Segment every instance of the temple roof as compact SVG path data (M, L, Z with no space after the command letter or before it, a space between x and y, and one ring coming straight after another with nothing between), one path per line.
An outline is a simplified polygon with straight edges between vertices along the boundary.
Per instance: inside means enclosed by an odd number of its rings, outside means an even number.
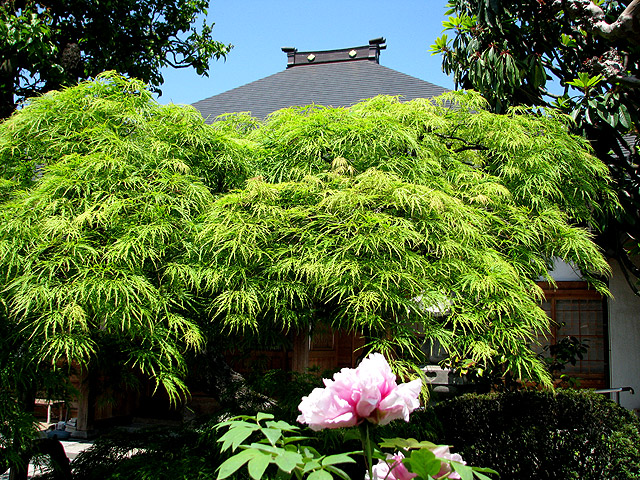
M264 118L276 110L287 107L308 105L312 104L337 107L348 106L367 98L382 94L386 95L401 96L404 101L416 98L429 98L445 93L447 89L383 66L379 64L380 51L386 47L383 37L369 41L369 46L323 51L299 52L294 48L282 48L287 55L287 68L280 72L197 102L193 104L210 123L220 114L235 112L249 112L257 118Z

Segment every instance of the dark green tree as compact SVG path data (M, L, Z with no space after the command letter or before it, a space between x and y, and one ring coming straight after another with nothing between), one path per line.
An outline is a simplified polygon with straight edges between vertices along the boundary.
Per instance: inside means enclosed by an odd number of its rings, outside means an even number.
M452 40L445 35L437 39L431 51L442 54L444 72L453 74L457 85L461 88L477 90L486 97L494 111L501 113L516 105L556 107L570 114L576 122L571 129L589 140L597 156L608 166L618 192L620 207L613 216L599 221L606 228L598 241L610 255L618 259L636 293L640 271L631 259L640 252L638 245L640 234L640 179L638 145L638 135L640 104L640 2L636 0L546 0L450 0L449 19L443 22L446 32L453 32Z
M207 75L211 58L225 57L231 47L212 39L213 24L203 23L198 29L195 25L199 17L207 14L208 0L117 0L113 1L55 0L48 1L32 0L1 0L0 5L0 118L6 118L16 109L16 103L44 92L75 84L78 80L93 77L106 70L114 70L123 74L142 79L157 89L163 82L161 68L169 66L177 68L193 67L199 75Z

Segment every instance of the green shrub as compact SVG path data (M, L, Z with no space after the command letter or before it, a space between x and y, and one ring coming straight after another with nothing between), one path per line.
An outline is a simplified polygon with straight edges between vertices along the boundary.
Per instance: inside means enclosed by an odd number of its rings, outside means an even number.
M206 423L196 428L154 428L132 432L118 431L99 437L91 448L81 453L71 464L74 480L175 480L212 479L216 477L215 472L222 461L216 433L211 423ZM54 476L50 473L37 478L41 480L53 480Z
M493 468L501 473L501 480L589 479L608 480L640 478L640 424L633 414L602 396L588 391L561 390L556 392L523 391L481 395L468 394L436 405L431 408L443 426L437 441L452 445L471 464Z
M298 407L303 396L309 395L314 388L323 386L322 377L330 378L331 374L324 374L320 375L320 372L309 372L303 373L276 369L262 372L248 376L247 381L248 385L257 392L275 400L273 407L268 413L272 413L277 418L294 424L299 413Z
M414 438L421 441L429 441L437 443L442 429L441 423L435 414L433 408L427 408L414 411L411 415L409 423L401 420L394 421L387 425L380 426L373 430L374 437L377 442L385 438L392 438L396 437L407 438Z
M469 464L492 468L501 473L500 480L544 480L548 479L615 480L640 478L640 423L634 415L594 392L563 390L555 393L549 392L526 391L480 395L468 394L412 413L410 422L396 421L373 430L376 439L400 437L431 441L451 445ZM212 420L196 427L173 430L159 430L103 436L97 440L93 448L84 452L72 463L75 480L197 479L215 478L215 471L223 460L216 441L218 434L213 427L216 421ZM315 432L304 430L303 434L311 437L307 443L326 455L356 450L360 448L355 429L338 429ZM313 378L291 377L283 390L298 387L312 388ZM293 417L294 395L284 392L284 409ZM361 475L363 465L348 465L348 472L354 479ZM284 378L266 378L266 383L276 384Z

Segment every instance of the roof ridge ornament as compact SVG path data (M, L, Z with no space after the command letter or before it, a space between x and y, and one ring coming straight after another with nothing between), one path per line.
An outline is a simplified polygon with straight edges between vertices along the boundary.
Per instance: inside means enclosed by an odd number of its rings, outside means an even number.
M298 52L297 48L289 47L282 47L282 51L287 54L287 68L304 65L342 62L349 61L358 61L367 60L379 63L380 51L386 49L386 40L383 36L369 40L369 45L330 50Z

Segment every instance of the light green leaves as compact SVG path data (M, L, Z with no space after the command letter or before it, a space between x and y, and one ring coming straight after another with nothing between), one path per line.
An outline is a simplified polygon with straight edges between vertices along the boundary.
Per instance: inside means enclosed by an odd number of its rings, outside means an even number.
M237 421L233 423L234 428L231 428L217 440L222 443L221 450L226 452L230 447L233 452L254 432L261 429L259 425L247 422ZM226 425L224 422L222 425Z
M468 30L472 28L476 23L476 18L465 14L462 14L457 16L449 16L447 20L442 22L443 27L447 30Z
M292 451L284 451L275 456L274 461L278 468L284 472L291 473L302 461L302 457L299 453Z
M437 446L431 442L425 441L419 441L415 439L411 438L394 438L392 439L385 439L378 445L382 448L388 448L393 450L397 450L406 451L413 449L429 449Z
M260 331L273 325L283 328L307 328L308 311L321 311L325 322L370 331L371 347L383 352L400 351L420 357L416 325L451 352L483 363L508 348L510 357L522 357L520 347L531 332L545 330L548 320L539 308L533 280L548 273L549 258L558 256L579 261L581 270L606 272L608 267L588 235L571 225L571 218L587 223L601 207L600 199L608 194L605 166L590 155L581 141L567 134L566 118L539 115L520 109L501 116L486 112L486 101L477 94L453 92L433 102L417 101L402 103L391 97L377 97L345 109L315 108L282 110L246 135L254 141L265 177L252 179L245 188L218 198L205 219L198 239L208 272L220 272L209 285L211 310L228 328L241 332ZM450 305L450 315L437 317L426 308L417 308L414 299L425 297L433 305ZM525 356L516 371L542 372ZM396 333L390 340L386 333L390 330Z
M260 451L244 450L223 462L219 468L217 478L220 480L226 478L234 473L246 463L253 459L260 456L264 456L266 458Z
M435 39L435 44L430 46L429 51L434 55L444 52L449 48L449 42L448 37L445 33L442 36Z
M575 39L571 36L563 33L561 36L561 42L565 47L572 48L578 45Z
M309 475L308 480L330 480L334 477L328 472L324 470L316 470Z
M271 457L267 455L260 452L260 454L255 456L249 460L248 465L248 470L249 474L252 478L257 480L261 479L266 469L271 461ZM249 452L251 450L246 450Z
M321 462L323 466L327 466L339 464L344 463L353 463L353 459L348 454L344 453L340 454L331 455L324 457Z
M588 95L590 90L596 86L602 81L604 77L600 74L592 76L585 72L579 72L578 77L570 81L567 81L566 83L582 90L583 90L584 94Z
M37 350L36 363L90 365L116 345L122 354L116 355L119 368L135 368L165 387L173 401L184 395L185 350L203 348L202 326L196 323L192 291L198 272L192 259L187 259L197 227L195 220L209 208L218 189L224 189L243 181L246 164L240 160L235 142L228 142L190 108L158 105L143 83L108 71L93 81L39 97L0 126L0 176L13 182L0 209L0 270L4 283L2 289L16 329L32 334L31 347Z

